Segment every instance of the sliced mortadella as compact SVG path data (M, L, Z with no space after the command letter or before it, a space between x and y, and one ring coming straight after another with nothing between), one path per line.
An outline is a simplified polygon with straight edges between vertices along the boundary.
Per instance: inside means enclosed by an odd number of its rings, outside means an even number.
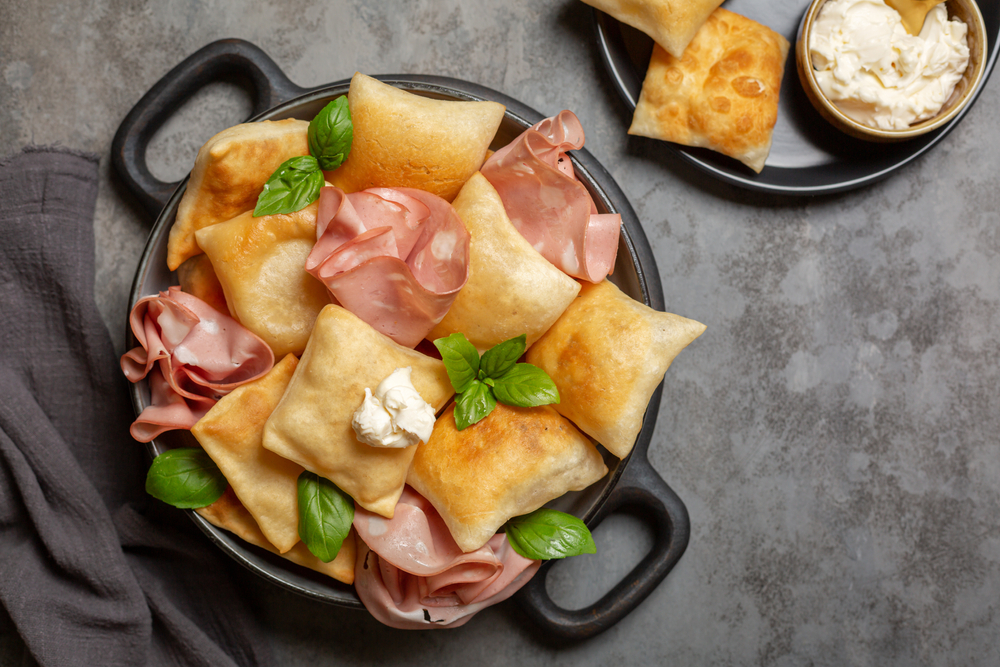
M269 346L229 316L217 311L196 297L185 293L178 287L170 287L168 291L141 299L134 307L130 316L130 324L140 346L125 353L121 359L122 371L132 383L150 376L151 404L145 408L131 428L133 437L142 442L148 442L166 430L190 427L214 405L218 398L240 385L263 376L273 367L274 358Z
M216 403L215 399L206 398L202 400L186 398L172 389L160 369L155 369L149 375L149 381L151 398L150 405L145 408L130 427L130 432L135 440L142 442L149 442L168 430L192 428L210 409Z
M449 203L437 196L410 188L374 188L348 195L338 188L328 187L321 190L317 228L317 242L307 260L306 270L325 284L342 306L401 345L414 348L444 316L468 277L469 234Z
M359 596L372 615L385 624L402 629L425 629L431 627L457 627L465 623L477 612L509 597L528 581L538 569L540 562L522 557L511 548L504 534L496 534L483 548L464 554L454 541L447 527L429 502L410 488L406 486L390 521L356 506L354 525L360 538L355 583Z
M523 133L511 143L500 149L486 161L481 171L499 193L511 222L538 252L568 275L597 283L613 271L617 252L621 221L620 214L599 214L587 190L576 178L566 151L582 148L585 135L578 119L571 111L563 111L557 116L545 119Z

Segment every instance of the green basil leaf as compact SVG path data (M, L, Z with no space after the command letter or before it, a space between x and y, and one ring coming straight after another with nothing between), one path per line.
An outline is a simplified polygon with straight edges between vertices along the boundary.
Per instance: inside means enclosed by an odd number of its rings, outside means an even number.
M457 430L460 431L484 418L491 413L496 406L496 401L489 387L478 380L473 380L469 387L456 398L454 416Z
M465 392L471 383L476 380L480 367L480 358L477 350L462 333L455 333L443 338L436 339L434 343L441 355L448 375L452 385L457 393Z
M520 407L529 407L559 403L560 397L556 385L546 372L532 364L518 363L500 377L494 378L493 391L498 401L508 405Z
M253 217L268 215L292 213L303 209L319 197L319 193L325 182L323 174L315 157L311 156L296 156L282 163L266 182L255 207Z
M523 354L526 348L526 335L522 334L497 345L483 353L480 365L481 370L487 378L498 378L511 369Z
M219 468L202 448L180 448L166 451L155 458L147 474L145 489L147 493L166 503L182 509L194 509L210 505L220 498L227 488L228 483Z
M309 124L308 133L308 142L310 153L316 158L321 169L328 172L339 167L350 153L353 139L353 127L347 97L340 96L325 106Z
M329 563L337 556L344 540L350 531L354 516L354 501L329 480L309 471L305 471L298 477L297 488L299 519L298 532L300 537L311 553L324 562Z
M519 554L527 558L541 560L558 559L588 553L596 553L596 546L589 530L581 520L571 515L546 508L541 508L529 514L510 519L505 526L506 535L513 549Z

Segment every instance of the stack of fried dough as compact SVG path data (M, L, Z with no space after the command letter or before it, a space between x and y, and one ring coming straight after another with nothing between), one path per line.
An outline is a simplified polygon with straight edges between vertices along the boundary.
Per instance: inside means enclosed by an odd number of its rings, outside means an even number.
M641 31L654 40L653 50L629 133L695 147L705 147L736 159L757 173L761 172L769 155L774 127L777 121L779 96L789 45L786 38L760 23L720 7L722 0L582 0L588 4Z
M268 374L225 395L191 431L228 480L231 488L214 504L199 511L207 520L247 541L349 584L354 580L356 548L353 532L333 563L323 563L299 542L296 479L305 469L331 480L364 510L390 519L406 484L433 504L463 552L481 548L509 518L531 512L567 492L585 488L607 475L606 457L628 457L640 430L648 401L675 356L706 328L698 322L649 308L626 295L605 278L595 282L574 279L548 261L517 231L496 188L480 171L505 111L498 103L435 100L411 94L358 73L347 96L354 125L354 145L346 162L325 179L348 193L372 187L418 188L449 200L469 233L469 278L427 339L463 332L480 351L524 333L528 341L527 360L548 372L562 396L558 404L536 408L499 407L483 420L459 432L451 412L453 390L443 363L425 342L413 348L400 345L342 306L303 266L317 238L317 203L291 214L252 216L255 201L270 173L287 158L308 153L306 120L265 121L232 127L214 137L201 149L169 239L168 263L177 273L182 289L226 312L268 343L279 361ZM411 367L413 385L438 416L430 441L402 448L375 448L359 442L351 426L352 415L370 389L399 367Z

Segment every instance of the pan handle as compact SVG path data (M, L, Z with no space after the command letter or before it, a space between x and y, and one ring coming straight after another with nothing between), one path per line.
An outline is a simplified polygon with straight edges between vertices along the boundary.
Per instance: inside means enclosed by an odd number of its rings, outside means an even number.
M241 39L224 39L210 43L181 62L160 79L136 104L121 123L112 142L112 162L118 174L147 211L155 218L181 182L168 183L157 179L149 170L146 159L148 144L157 129L194 93L209 82L232 79L250 91L252 99L251 118L280 103L302 94L307 90L292 83L274 61L256 45Z
M689 518L685 505L649 463L645 449L637 449L617 485L589 524L592 529L608 516L619 509L633 512L650 524L654 532L654 543L651 550L613 589L592 605L578 610L567 610L556 605L547 592L545 586L546 576L554 561L544 562L538 574L517 594L517 599L539 633L548 638L573 641L588 639L608 629L624 618L652 592L673 568L686 549L690 534Z

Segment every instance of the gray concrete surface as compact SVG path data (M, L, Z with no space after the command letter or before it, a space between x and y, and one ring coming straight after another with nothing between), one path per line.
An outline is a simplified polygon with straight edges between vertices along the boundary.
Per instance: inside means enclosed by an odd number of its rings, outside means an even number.
M354 73L430 73L467 79L502 91L545 113L575 109L588 132L587 147L608 168L634 204L657 256L668 309L706 323L709 329L671 367L649 458L689 507L693 527L690 548L670 577L637 611L598 639L558 649L532 638L514 604L488 610L456 632L403 633L384 629L363 613L320 605L251 578L256 610L269 624L276 664L763 665L1000 665L1000 368L1000 230L1000 84L994 79L965 121L938 148L882 183L843 195L791 200L733 190L695 172L655 142L627 138L628 115L604 75L592 35L589 10L574 0L367 0L163 0L154 4L131 0L0 0L0 156L29 143L59 145L101 153L102 183L96 214L99 305L120 347L128 287L150 222L110 174L108 151L115 128L133 103L174 64L213 39L239 36L260 45L301 86L316 86ZM650 533L633 517L615 517L596 532L601 553L558 565L548 583L558 602L578 608L598 598L650 548ZM151 157L156 175L175 180L189 169L198 146L214 132L245 117L250 103L237 88L220 83L203 91L156 136ZM4 614L0 614L0 665L31 664Z

